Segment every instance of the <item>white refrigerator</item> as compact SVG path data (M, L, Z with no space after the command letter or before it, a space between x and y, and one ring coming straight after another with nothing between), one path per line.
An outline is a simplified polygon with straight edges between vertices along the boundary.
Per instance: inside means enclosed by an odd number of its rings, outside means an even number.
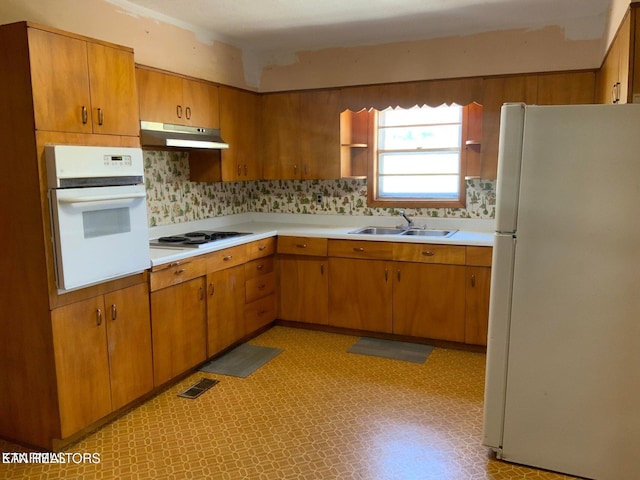
M522 104L507 104L502 107L498 169L496 227L492 268L483 440L502 460L594 479L629 480L640 479L640 105L527 106Z

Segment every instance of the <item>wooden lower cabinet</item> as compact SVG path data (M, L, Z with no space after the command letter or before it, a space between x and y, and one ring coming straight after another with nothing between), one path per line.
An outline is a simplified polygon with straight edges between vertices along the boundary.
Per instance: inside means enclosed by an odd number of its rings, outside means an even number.
M61 430L61 437L66 438L150 391L153 387L153 378L148 288L144 283L52 310L52 321Z
M244 315L245 289L244 264L234 267L207 274L207 357L212 356L241 339L245 334Z
M377 332L392 333L392 283L391 274L392 262L377 260L366 260L346 258L329 258L330 283L329 290L329 325L340 327Z
M201 276L151 293L152 330L154 375L154 384L158 386L163 384L198 364L207 358L207 323L205 289L205 277Z
M465 342L465 267L456 265L424 264L405 262L393 262L393 334L438 339L459 342Z
M284 255L279 258L280 278L280 284L279 319L324 325L328 324L329 315L328 310L329 301L328 262L327 257L314 257L295 255Z
M491 268L485 267L472 267L468 266L466 269L466 285L465 290L466 294L465 335L464 342L468 344L487 345L488 324L490 289L491 277Z

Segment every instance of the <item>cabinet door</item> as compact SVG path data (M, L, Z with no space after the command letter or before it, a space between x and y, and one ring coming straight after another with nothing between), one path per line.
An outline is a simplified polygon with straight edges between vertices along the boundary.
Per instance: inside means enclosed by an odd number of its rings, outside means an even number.
M329 325L362 330L392 333L392 299L391 262L376 260L362 260L343 258L329 258L330 279L329 294Z
M153 389L153 371L150 314L148 291L148 284L140 284L125 289L106 294L104 298L106 311L105 320L107 331L112 406L112 410L117 410Z
M580 72L576 73L556 74L543 74L538 76L538 84L537 105L559 105L582 104L590 104L594 102L595 79L595 73L591 72Z
M206 314L205 291L205 277L200 277L195 279L160 290L151 293L152 334L154 373L154 383L157 387L198 364L206 359Z
M281 93L279 94L267 94L262 97L262 131L263 177L267 179L296 179L301 178L301 169L299 154L300 125L299 118L299 93Z
M431 265L397 262L394 266L393 307L393 333L395 334L463 342L465 338L465 266Z
M51 314L61 426L61 437L65 438L77 432L110 413L112 409L110 387L106 332L106 315L102 296L100 296L52 310Z
M328 304L329 300L328 287L328 264L326 258L286 255L279 258L280 278L280 307L279 318L282 319L324 325L328 324Z
M212 356L242 338L245 334L244 317L244 303L245 299L244 288L244 264L235 267L207 274L207 307L208 329L207 335L208 341L207 355Z
M487 344L489 306L490 286L491 269L484 267L466 267L466 310L465 343L472 344L483 345Z
M90 97L87 54L87 45L85 41L47 32L29 27L28 33L35 121L36 130L60 131L86 133L92 133L90 113Z
M182 87L183 89L183 98L182 102L184 110L183 115L186 124L199 127L216 128L220 128L219 115L219 107L218 88L217 86L197 81L192 81L184 79Z
M299 109L300 127L300 157L302 165L302 178L309 179L335 179L340 178L340 127L339 90L328 90L330 91L306 92L300 94Z
M483 85L482 154L482 162L480 176L484 179L495 179L497 175L497 162L499 137L500 115L502 104L506 102L514 102L537 103L537 75L529 75L521 76L490 78L483 80Z
M220 106L220 128L222 138L229 144L229 148L222 150L222 177L223 181L248 180L260 179L262 174L261 164L258 155L260 151L259 142L260 97L256 94L222 86L219 88Z
M181 119L184 115L182 104L182 80L180 77L144 69L137 68L135 73L140 107L140 119L144 121L162 122L178 124L183 123Z
M94 133L105 134L138 136L140 130L138 113L139 109L136 88L133 53L115 48L89 43L87 46L88 50L89 72L92 111L91 115Z

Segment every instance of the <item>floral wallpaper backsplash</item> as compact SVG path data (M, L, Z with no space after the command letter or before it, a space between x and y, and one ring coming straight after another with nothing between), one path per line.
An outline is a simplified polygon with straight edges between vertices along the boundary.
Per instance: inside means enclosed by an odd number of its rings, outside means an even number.
M164 225L248 212L294 213L299 214L334 214L371 216L398 215L397 208L370 208L366 206L367 192L366 179L312 180L269 180L234 182L200 183L189 181L189 171L188 154L179 152L145 151L144 158L149 226ZM406 209L408 215L422 217L490 219L495 217L495 181L474 179L467 181L467 209L431 208ZM318 193L323 200L317 204Z

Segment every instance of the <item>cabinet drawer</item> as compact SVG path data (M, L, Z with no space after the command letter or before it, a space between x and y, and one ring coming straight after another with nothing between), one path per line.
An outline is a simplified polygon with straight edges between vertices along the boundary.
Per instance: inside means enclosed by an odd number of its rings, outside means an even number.
M246 245L247 249L248 259L251 260L275 254L276 246L276 237L270 237L265 239L253 242Z
M320 256L326 256L328 240L326 238L282 236L278 238L278 244L277 249L278 253L303 255Z
M206 273L206 261L202 258L197 258L172 262L166 265L154 267L149 276L150 280L150 290L153 291L157 290L205 275Z
M245 311L246 333L250 334L270 323L276 318L275 307L275 295L272 294L245 305Z
M245 263L247 259L247 250L246 245L240 245L238 246L229 248L210 253L206 257L206 263L207 273L213 272Z
M492 264L492 247L488 247L466 246L466 264L472 266L485 266L490 267Z
M249 279L272 272L274 269L274 259L273 255L268 257L260 258L249 262L245 264L245 279Z
M250 303L260 298L274 293L275 289L275 272L270 273L253 278L245 282L245 299L246 303Z
M358 258L371 259L380 259L391 260L393 256L393 243L387 242L365 241L339 240L330 240L328 249L330 257L336 257Z
M397 261L404 261L430 263L448 264L465 265L465 246L457 246L433 244L395 243L393 245L393 259Z

